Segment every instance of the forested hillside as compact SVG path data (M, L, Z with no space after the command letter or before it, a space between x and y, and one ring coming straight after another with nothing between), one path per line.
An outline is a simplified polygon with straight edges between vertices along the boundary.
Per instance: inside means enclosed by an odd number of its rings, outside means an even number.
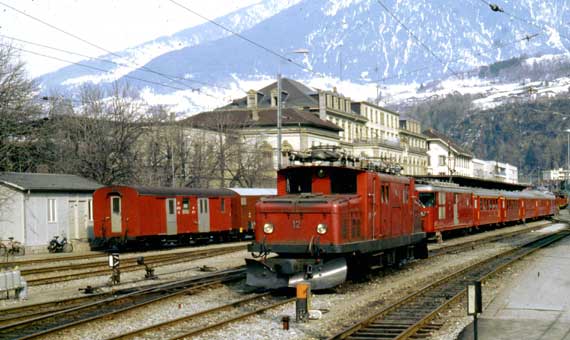
M520 173L536 175L540 169L547 169L567 166L567 142L568 134L565 130L570 128L570 96L562 95L549 99L540 99L534 100L531 95L526 100L515 103L504 104L495 108L481 111L473 108L470 103L473 97L469 95L450 95L445 98L431 101L406 109L409 114L421 120L424 128L432 127L448 135L467 149L473 152L477 158L504 161L519 167Z

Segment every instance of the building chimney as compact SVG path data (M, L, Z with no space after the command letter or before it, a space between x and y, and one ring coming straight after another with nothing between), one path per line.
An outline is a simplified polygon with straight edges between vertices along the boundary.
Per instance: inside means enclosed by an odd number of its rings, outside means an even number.
M319 118L322 120L326 120L326 93L322 91L319 91Z
M254 90L252 89L247 92L247 107L250 108L257 108L258 105L257 100L257 92Z
M277 88L275 88L271 90L271 107L276 107L277 105Z

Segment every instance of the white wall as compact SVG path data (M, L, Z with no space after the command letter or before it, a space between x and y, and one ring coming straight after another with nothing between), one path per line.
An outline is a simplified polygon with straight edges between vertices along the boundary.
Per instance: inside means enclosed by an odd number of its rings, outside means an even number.
M5 240L12 236L17 241L24 242L25 234L24 236L23 203L24 195L20 192L1 185L0 186L0 239Z
M70 201L80 201L84 205L83 216L77 216L79 220L79 228L84 228L80 232L84 235L88 235L93 223L87 219L88 208L87 207L88 201L92 198L92 194L43 193L32 193L30 196L26 195L26 245L32 246L43 245L47 245L54 235L65 236L70 240L76 237L75 225L71 226L69 223L70 215ZM56 222L48 222L48 199L56 199Z

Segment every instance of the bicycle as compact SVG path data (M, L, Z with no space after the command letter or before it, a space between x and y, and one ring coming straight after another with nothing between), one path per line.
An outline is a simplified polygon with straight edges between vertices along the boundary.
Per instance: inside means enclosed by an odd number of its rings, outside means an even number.
M14 241L14 237L9 237L7 243L3 242L5 241L0 241L0 257L4 256L8 257L9 256L21 256L25 255L25 248L22 244L22 243L18 241Z

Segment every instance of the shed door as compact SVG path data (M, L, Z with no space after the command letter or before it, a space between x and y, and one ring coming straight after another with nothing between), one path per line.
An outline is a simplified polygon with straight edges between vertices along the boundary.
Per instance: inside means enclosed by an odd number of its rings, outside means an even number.
M87 238L87 221L88 217L86 214L87 210L86 205L86 201L69 201L68 210L68 234L70 238L75 239L83 239Z
M114 233L121 233L122 231L122 212L121 197L119 196L111 196L110 205L111 203L111 231Z
M76 201L69 201L68 204L68 234L67 234L70 238L71 239L75 239L79 238L78 235L78 228L79 230L78 222L77 205L78 205Z
M209 202L208 198L198 198L198 222L199 220L198 231L201 232L209 232L210 230Z
M176 199L174 198L170 198L165 200L166 206L166 217L167 235L173 235L177 234L177 227L176 204Z

